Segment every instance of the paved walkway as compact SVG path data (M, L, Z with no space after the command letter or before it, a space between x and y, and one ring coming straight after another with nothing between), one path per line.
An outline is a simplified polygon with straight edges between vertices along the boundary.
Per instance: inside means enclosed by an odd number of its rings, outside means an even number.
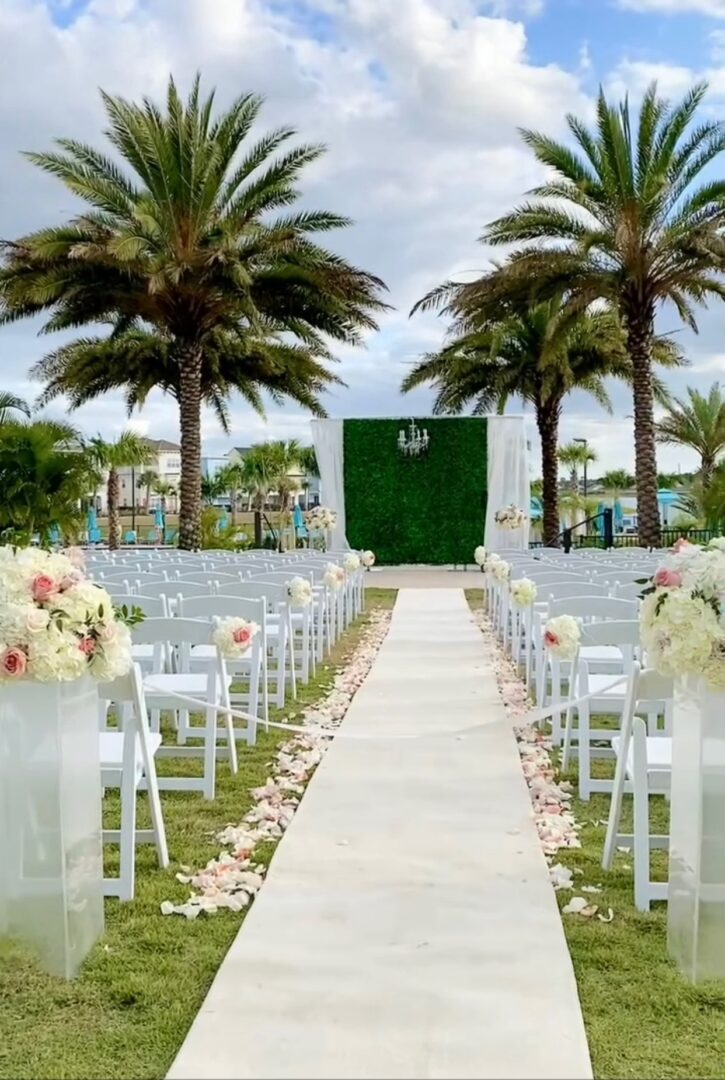
M460 590L404 590L398 599L389 636L275 856L267 881L230 950L169 1075L176 1080L215 1078L384 1080L428 1078L521 1080L548 1078L587 1080L591 1071L573 974L553 893L531 819L530 806L512 735L498 697L493 672ZM413 740L375 738L392 734L421 736ZM345 733L371 737L369 741L341 737Z

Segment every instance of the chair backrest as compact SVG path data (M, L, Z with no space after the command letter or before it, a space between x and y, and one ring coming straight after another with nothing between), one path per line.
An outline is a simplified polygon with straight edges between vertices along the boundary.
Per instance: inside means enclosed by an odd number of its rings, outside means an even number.
M640 621L636 619L617 619L586 623L581 626L580 647L597 646L638 646L640 641Z
M549 616L553 617L565 614L588 620L603 620L608 619L633 620L638 618L639 604L635 601L599 595L588 595L585 586L581 596L552 600L549 606Z
M642 579L650 577L652 572L642 570L622 569L609 569L606 573L598 574L592 577L593 582L612 586L616 584L627 584L642 581Z
M222 595L209 595L194 597L184 597L180 598L178 615L182 618L201 618L205 619L235 617L253 621L262 627L266 618L266 610L264 601L260 599Z
M242 575L239 573L234 573L213 569L180 574L178 582L194 582L204 584L211 582L209 581L236 583L242 580Z
M147 758L152 756L148 740L150 732L147 709L140 666L134 663L126 674L107 682L98 682L97 687L99 701L111 702L122 707L131 705L130 723L127 709L122 708L124 741L123 760L124 769L130 767L135 769L135 741L136 735L145 745Z
M211 620L194 619L187 617L181 618L151 617L131 628L132 639L135 644L163 644L170 643L175 645L186 644L194 645L211 643L213 627Z
M588 579L586 574L560 570L554 568L548 569L543 570L537 569L527 569L526 573L521 575L527 577L538 585L543 585L551 583L576 582L581 582L584 586Z
M587 581L579 582L556 582L537 586L538 599L551 601L567 598L581 597L584 593L588 596L609 596L609 588L602 585L594 585Z
M134 586L128 582L99 582L112 599L121 598L130 598L133 594Z
M167 601L165 596L150 596L143 594L139 594L129 597L129 606L138 607L142 610L146 618L157 617L168 617L168 608Z
M640 600L644 586L636 583L627 583L625 584L618 584L612 587L611 595L618 598L630 600Z
M239 597L253 599L265 599L269 610L282 603L290 603L286 585L282 583L271 583L267 581L250 580L242 582L237 585L225 585L220 588L220 596Z

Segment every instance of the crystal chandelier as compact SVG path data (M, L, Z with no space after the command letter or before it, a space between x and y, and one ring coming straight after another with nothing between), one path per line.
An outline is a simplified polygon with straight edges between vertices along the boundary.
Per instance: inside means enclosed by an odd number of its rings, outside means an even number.
M417 426L414 420L410 420L407 434L404 429L399 429L398 441L397 445L400 452L409 457L417 457L426 452L429 445L429 437L427 429L420 430Z

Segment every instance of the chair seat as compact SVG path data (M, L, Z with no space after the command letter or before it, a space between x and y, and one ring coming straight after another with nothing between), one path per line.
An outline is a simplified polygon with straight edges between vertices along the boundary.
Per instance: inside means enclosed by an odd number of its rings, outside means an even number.
M580 659L585 660L590 663L595 662L621 662L623 658L622 650L615 646L583 646L580 650Z
M120 732L109 732L105 731L99 733L99 746L100 762L102 774L106 774L103 778L104 783L109 784L111 779L107 774L116 772L121 775L123 767L123 754L124 734ZM151 732L148 736L149 747L152 754L156 753L162 742L161 734ZM139 743L137 738L135 760L137 779L141 776L143 767Z
M648 774L670 775L672 767L672 738L665 736L647 736L646 741L647 765ZM627 757L627 763L626 767L628 778L632 780L634 771L634 741L630 739ZM621 747L621 735L612 738L612 747L616 756L619 756Z
M154 648L153 644L133 644L131 649L132 655L132 659L136 661L151 660L154 658Z
M144 679L144 691L148 699L165 696L176 693L205 700L207 691L207 675L203 673L175 673L173 674L149 674ZM227 674L227 686L231 684L231 677Z
M611 684L619 677L615 674L589 674L588 679L589 693L596 697L625 699L626 693L626 682L622 682L612 689Z

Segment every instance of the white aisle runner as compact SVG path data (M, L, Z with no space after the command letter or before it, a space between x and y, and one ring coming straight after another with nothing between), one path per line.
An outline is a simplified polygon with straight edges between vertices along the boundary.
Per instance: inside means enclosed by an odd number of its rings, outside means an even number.
M586 1080L592 1074L574 978L553 892L535 832L513 735L498 696L494 674L461 589L409 590L400 592L390 631L367 680L352 703L341 731L368 735L418 733L420 740L337 739L320 766L272 863L268 879L224 961L170 1073L171 1078L254 1078L258 1080L470 1078ZM483 725L463 737L454 733L470 725Z

